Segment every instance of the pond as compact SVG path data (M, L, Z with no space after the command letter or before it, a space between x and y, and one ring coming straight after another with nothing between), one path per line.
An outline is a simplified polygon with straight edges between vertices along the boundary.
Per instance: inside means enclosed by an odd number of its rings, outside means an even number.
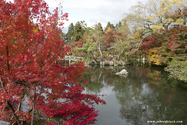
M84 78L89 79L90 83L85 87L85 92L99 95L106 94L106 96L102 97L106 102L106 105L96 105L96 109L99 110L99 115L94 125L138 125L157 124L152 122L163 123L172 123L177 122L183 125L187 123L187 91L178 85L179 81L172 79L168 79L168 73L164 71L162 67L125 66L127 67L119 67L114 69L113 67L103 67L105 68L95 67L91 68L85 75L84 73ZM120 69L125 69L129 72L127 77L117 76L116 77L115 72L122 70Z

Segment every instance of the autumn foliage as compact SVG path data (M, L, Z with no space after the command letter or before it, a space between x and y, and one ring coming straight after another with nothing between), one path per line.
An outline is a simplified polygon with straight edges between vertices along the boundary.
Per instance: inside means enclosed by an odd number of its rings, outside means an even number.
M54 62L60 57L63 58L69 49L64 46L64 42L61 40L62 36L61 28L63 25L63 20L67 19L67 13L63 14L58 8L53 11L53 13L49 12L48 5L42 0L14 0L14 3L1 0L0 3L0 120L8 121L12 123L21 124L33 123L36 121L43 121L47 124L58 124L79 125L94 123L95 118L98 114L94 107L94 103L100 103L105 104L105 102L95 95L83 94L84 89L82 85L78 85L75 83L82 81L81 73L86 70L83 64L79 63L73 66L63 67Z
M165 65L172 60L178 59L179 60L186 60L187 44L186 40L185 42L186 37L187 27L185 26L182 26L178 27L173 27L167 30L164 30L159 33L155 33L151 35L144 39L139 50L141 54L142 53L146 53L149 61L157 65L161 65L163 64Z

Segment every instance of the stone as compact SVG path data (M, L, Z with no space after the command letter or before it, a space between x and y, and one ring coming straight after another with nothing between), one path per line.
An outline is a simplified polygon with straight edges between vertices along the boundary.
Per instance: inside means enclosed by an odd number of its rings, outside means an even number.
M103 66L113 66L114 64L114 62L112 61L104 61L100 62L100 65Z
M9 122L1 121L0 119L0 125L11 125Z
M116 75L128 75L128 72L124 69L122 70L121 71L116 73Z

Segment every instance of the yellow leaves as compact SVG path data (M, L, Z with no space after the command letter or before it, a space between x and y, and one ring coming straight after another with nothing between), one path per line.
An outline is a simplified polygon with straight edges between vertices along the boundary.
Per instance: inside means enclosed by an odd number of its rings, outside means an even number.
M175 24L179 24L182 25L183 21L183 20L179 18L180 19L177 19Z
M150 20L154 19L154 16L145 17L148 19L146 20Z
M161 59L156 59L155 63L153 64L157 65L161 65Z
M178 4L179 2L175 0L170 0L170 3L173 4Z
M152 63L156 65L161 65L161 61L160 57L159 59L160 55L156 54L152 55L149 55L147 56L149 64L150 63Z
M171 0L168 2L172 5L179 6L177 7L182 6L186 3L182 0Z
M174 20L170 18L169 18L167 23L173 22Z
M172 6L170 5L169 5L165 7L161 10L161 13L165 12L169 12L167 11L171 10Z
M157 49L151 49L149 50L150 52L148 56L147 54L148 62L153 64L156 65L162 65L161 62L162 62L161 58L161 54L160 56L158 49L157 51L158 47Z
M175 4L178 6L182 6L186 3L182 0L179 0L178 2L177 0Z
M37 33L38 31L37 27L36 29L33 30L34 33Z
M164 23L170 23L175 21L171 18L164 20L163 24Z
M134 34L134 38L136 39L142 37L143 36L143 32L147 29L142 29L144 30L140 30Z
M159 25L155 25L151 26L151 28L153 31L154 32L158 32L165 27L163 27L163 24L157 24Z
M160 4L159 7L162 13L165 12L173 11L174 7L175 9L178 8L183 7L185 3L183 0L160 0Z
M110 26L105 32L105 35L106 33L108 36L108 32L110 32L111 28L110 30Z
M159 7L160 8L164 8L166 6L164 4L160 4Z
M169 5L165 8L170 9L172 8L172 5Z
M142 35L138 33L137 33L135 34L134 35L135 40L136 39L141 37Z

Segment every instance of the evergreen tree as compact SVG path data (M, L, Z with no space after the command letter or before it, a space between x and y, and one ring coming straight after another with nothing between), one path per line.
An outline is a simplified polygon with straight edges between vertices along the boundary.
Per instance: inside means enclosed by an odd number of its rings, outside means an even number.
M74 30L74 34L75 38L74 36L74 41L78 41L83 40L83 35L85 31L86 25L84 21L79 22L79 20L75 25Z
M116 23L115 30L118 31L119 31L122 25L122 22L120 20L119 23Z
M99 29L102 33L103 31L103 29L101 23L98 23L98 31Z
M109 30L108 29L108 28L113 29L115 29L114 25L109 22L108 21L106 28L105 26L105 31Z
M68 32L64 35L64 40L67 42L72 41L74 38L75 37L74 32L74 27L73 23L71 23L68 28Z
M87 26L88 25L84 22L86 21L80 21L80 24L84 32L86 30Z

